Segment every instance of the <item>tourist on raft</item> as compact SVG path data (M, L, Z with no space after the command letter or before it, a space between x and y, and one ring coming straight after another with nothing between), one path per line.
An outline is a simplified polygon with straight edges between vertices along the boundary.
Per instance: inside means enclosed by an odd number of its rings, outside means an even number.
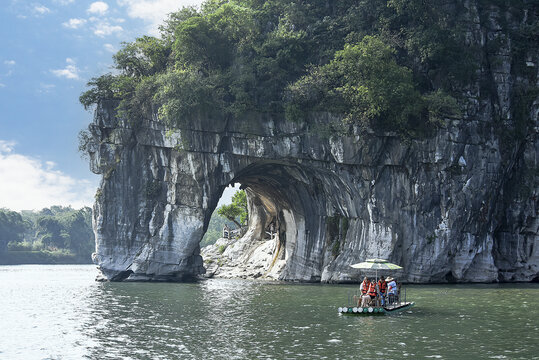
M383 276L381 276L379 281L378 282L378 287L381 301L381 305L384 306L385 304L385 299L387 292L387 283Z
M366 306L369 306L375 304L377 296L377 284L375 281L371 281L373 282L370 282L367 294L368 298L367 299Z
M354 300L357 301L357 307L366 307L376 305L376 306L385 305L386 299L387 285L386 281L383 276L378 282L368 280L368 277L364 277L364 279L360 286L361 297L354 296ZM396 289L396 283L395 286Z
M358 307L368 306L369 305L364 305L369 302L371 298L368 293L371 285L371 283L368 278L369 277L364 277L364 279L360 286L361 296L360 298L354 296L354 298L357 302L358 303Z
M377 295L376 282L374 281L371 282L366 276L360 287L362 293L361 300L361 304L358 306L365 307L371 306L372 302L376 299Z
M394 303L398 298L398 290L396 280L391 277L386 278L387 284L388 294L389 304L390 304Z

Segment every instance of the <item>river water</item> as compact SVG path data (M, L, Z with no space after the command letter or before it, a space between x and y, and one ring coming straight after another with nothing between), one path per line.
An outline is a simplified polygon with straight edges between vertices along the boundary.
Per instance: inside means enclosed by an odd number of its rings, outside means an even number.
M0 359L349 359L408 359L427 358L454 359L539 359L539 284L469 285L432 285L407 287L407 296L417 303L410 311L384 317L356 317L337 314L337 307L347 305L348 293L356 290L358 286L342 285L311 285L266 283L242 280L208 280L197 283L98 283L94 281L96 271L94 266L81 265L25 265L21 266L0 266Z

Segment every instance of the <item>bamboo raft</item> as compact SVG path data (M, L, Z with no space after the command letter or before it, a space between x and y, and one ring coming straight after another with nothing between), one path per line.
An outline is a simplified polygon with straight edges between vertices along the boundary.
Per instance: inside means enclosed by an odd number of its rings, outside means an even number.
M381 316L379 315L393 314L401 311L406 310L414 306L416 304L413 302L401 302L390 306L382 307L338 307L338 314L349 315L361 315L368 316L376 315Z

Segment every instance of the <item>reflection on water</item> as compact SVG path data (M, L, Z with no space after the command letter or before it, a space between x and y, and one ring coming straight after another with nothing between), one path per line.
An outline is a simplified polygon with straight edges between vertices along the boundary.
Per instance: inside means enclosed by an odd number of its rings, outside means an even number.
M0 266L0 359L260 359L289 359L434 358L484 358L529 359L539 357L539 284L492 285L408 286L408 296L418 304L409 311L397 315L381 317L352 317L337 314L337 306L346 305L347 295L355 286L270 284L243 280L210 280L189 284L131 283L94 283L95 269L91 266Z

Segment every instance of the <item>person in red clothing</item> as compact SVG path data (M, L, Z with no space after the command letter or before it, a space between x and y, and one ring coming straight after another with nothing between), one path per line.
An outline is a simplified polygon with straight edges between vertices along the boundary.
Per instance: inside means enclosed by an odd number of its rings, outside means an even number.
M370 300L371 298L368 293L371 285L371 283L367 277L364 277L364 279L360 286L361 296L360 298L356 297L354 298L356 299L358 303L358 307L368 306L367 304Z
M369 304L373 304L375 300L377 297L377 283L374 281L372 281L369 286L368 295L370 297L370 301Z
M366 277L364 277L364 279L360 286L360 289L362 293L362 295L366 295L368 291L370 284L370 280Z
M384 276L381 276L379 281L378 282L378 287L381 301L381 305L384 306L385 304L385 300L387 292L387 283L385 280Z

